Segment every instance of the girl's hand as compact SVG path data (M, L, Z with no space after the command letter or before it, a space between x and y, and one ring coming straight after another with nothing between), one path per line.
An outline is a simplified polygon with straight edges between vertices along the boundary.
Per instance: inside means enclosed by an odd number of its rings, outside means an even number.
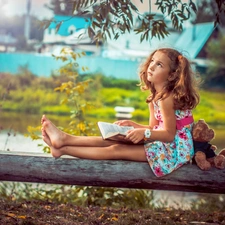
M114 123L120 126L134 126L135 123L133 121L129 120L121 120L114 122Z
M144 135L145 129L143 128L136 128L136 129L128 131L125 139L129 140L135 144L136 144L143 140L144 139Z

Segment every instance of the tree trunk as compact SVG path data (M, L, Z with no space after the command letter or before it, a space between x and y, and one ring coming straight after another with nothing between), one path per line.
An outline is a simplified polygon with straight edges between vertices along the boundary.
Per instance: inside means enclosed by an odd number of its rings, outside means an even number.
M147 163L119 160L90 160L67 157L63 157L59 159L55 159L46 154L35 154L4 152L0 152L0 180L5 181L33 182L38 183L63 184L87 186L113 187L147 189L181 191L194 192L217 193L225 193L225 170L220 170L213 168L208 171L202 171L195 165L190 164L182 166L182 167L168 175L158 178L152 173L151 169Z

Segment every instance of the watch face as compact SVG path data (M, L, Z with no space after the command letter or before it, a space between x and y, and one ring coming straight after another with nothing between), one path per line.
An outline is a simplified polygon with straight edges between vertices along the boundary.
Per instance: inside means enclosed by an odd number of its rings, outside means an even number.
M145 132L145 137L148 138L151 136L151 131L148 129L146 129Z

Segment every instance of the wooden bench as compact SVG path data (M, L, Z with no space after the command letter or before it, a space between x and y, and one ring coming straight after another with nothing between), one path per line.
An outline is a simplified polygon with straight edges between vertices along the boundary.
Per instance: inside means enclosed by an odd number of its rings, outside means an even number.
M116 111L116 116L117 120L126 119L131 119L132 117L132 113L135 109L132 107L125 107L121 106L117 106L113 109Z
M39 154L11 152L0 151L0 181L6 181L29 182L41 183L62 184L88 186L115 187L145 189L166 190L210 193L221 193L225 194L225 170L220 170L213 168L208 171L202 171L195 165L189 164L185 165L172 173L164 177L158 178L153 174L148 164L144 163L120 160L119 161L111 160L90 160L67 157L63 157L59 159L55 159L47 154Z

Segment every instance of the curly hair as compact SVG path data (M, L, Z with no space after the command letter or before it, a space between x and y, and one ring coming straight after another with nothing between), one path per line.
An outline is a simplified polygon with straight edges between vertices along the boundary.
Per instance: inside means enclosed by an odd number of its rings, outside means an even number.
M174 109L178 109L182 110L191 109L195 108L199 102L200 97L198 91L199 77L195 75L192 69L191 65L188 59L175 49L167 48L162 48L154 51L150 55L142 65L140 66L139 75L141 82L140 84L141 90L150 90L151 94L147 97L146 102L149 103L154 100L156 101L161 99L165 99L169 94L173 94L174 104ZM170 66L170 76L167 83L163 89L160 93L156 93L155 87L152 83L148 81L147 76L147 72L148 68L153 56L157 51L159 51L167 55L171 61Z

